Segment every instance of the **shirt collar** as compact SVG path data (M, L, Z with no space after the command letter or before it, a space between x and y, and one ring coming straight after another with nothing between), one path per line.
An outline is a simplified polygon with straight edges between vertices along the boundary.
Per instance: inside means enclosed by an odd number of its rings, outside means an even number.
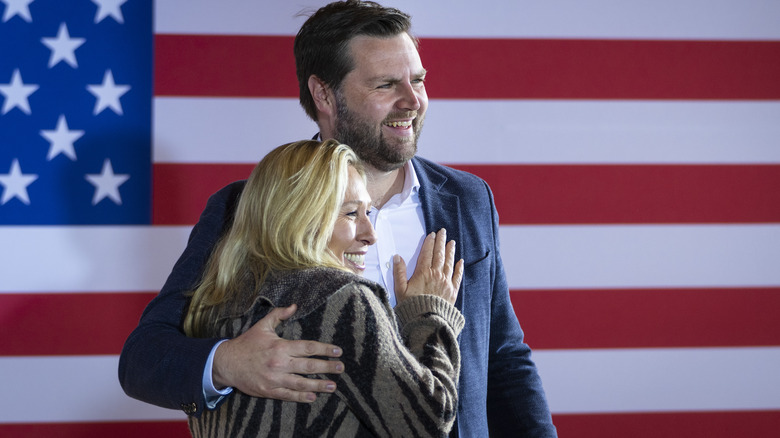
M420 187L420 183L417 175L410 159L403 166L405 173L404 183L403 188L401 194L401 198L402 202L409 198L413 194L417 194Z

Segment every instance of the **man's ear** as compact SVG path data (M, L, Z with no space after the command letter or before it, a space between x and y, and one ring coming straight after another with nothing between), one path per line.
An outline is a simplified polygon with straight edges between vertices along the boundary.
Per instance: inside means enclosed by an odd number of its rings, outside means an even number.
M316 107L319 113L326 115L330 117L334 116L336 112L335 96L330 87L322 80L315 75L311 75L308 80L308 87Z

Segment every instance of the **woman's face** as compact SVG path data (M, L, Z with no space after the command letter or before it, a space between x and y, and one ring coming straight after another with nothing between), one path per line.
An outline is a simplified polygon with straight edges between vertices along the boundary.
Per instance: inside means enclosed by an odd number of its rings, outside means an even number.
M365 268L365 256L368 247L376 242L376 234L368 217L371 201L361 175L350 165L348 183L345 194L344 201L338 214L328 247L336 257L349 269L361 276Z

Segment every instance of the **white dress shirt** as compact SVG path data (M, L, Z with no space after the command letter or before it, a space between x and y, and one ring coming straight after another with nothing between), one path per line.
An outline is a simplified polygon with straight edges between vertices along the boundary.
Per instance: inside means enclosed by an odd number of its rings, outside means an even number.
M388 292L391 305L396 306L396 299L394 291L393 266L393 257L396 253L403 258L407 265L407 278L412 276L425 234L425 229L422 208L419 197L420 183L410 160L404 165L405 175L402 192L393 196L378 210L372 207L369 217L375 229L377 236L377 242L369 248L366 257L366 269L364 273L364 277L383 285Z

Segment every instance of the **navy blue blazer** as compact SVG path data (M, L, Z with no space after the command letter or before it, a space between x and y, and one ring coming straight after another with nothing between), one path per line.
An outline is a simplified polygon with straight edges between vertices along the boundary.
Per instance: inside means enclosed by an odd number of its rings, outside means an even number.
M446 227L448 238L457 241L456 259L463 258L465 263L464 277L456 305L464 315L466 324L459 338L462 362L459 390L458 420L450 436L475 437L557 437L540 379L511 303L498 243L498 217L491 190L483 180L473 175L415 157L412 161L421 185L419 192L427 233ZM197 339L185 337L180 329L187 300L183 293L194 287L213 246L229 222L237 199L246 182L240 181L229 185L213 195L191 233L187 247L179 259L160 293L146 308L137 327L127 339L120 357L119 368L120 383L129 396L163 407L183 410L191 415L199 415L206 406L202 391L202 377L207 357L218 339Z

